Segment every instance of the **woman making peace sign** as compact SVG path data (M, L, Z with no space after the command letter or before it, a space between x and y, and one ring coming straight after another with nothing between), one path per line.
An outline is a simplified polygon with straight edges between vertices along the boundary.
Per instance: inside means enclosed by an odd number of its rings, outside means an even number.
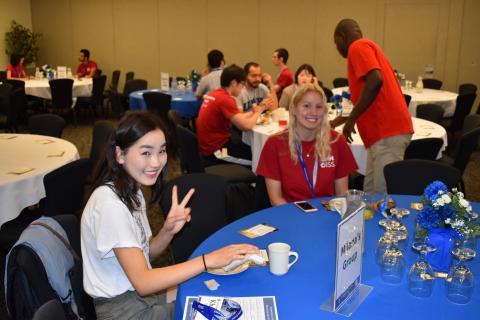
M152 203L157 203L166 174L164 168L167 162L165 131L163 124L154 115L143 112L134 112L125 116L120 122L117 131L111 136L103 161L97 167L96 178L91 195L84 209L81 221L81 242L85 291L93 298L98 319L171 319L173 312L173 305L166 303L165 293L159 293L167 288L174 286L199 274L209 268L223 267L235 259L242 259L245 254L258 252L258 248L247 244L231 245L182 263L162 268L152 268L150 262L166 249L174 235L191 219L190 210L186 206L194 192L192 188L180 202L177 198L177 190L175 186L172 191L172 205L164 224L160 231L153 237L147 218L145 201L140 186L152 186Z

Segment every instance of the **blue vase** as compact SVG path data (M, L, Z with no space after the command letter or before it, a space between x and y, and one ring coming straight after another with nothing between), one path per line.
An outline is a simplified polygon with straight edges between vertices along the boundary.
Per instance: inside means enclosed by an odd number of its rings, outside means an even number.
M435 272L448 272L451 264L452 255L451 252L454 246L455 241L458 237L457 233L453 230L448 228L431 229L428 235L425 240L427 243L436 248L436 251L427 253L426 258L432 267Z

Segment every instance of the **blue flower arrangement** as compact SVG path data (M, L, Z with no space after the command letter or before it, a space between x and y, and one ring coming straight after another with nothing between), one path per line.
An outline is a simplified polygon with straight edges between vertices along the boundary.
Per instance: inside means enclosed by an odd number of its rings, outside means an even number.
M464 238L465 236L472 235L476 236L480 234L480 227L473 219L474 217L470 203L464 198L464 194L455 188L449 191L446 185L440 181L434 181L425 188L422 198L424 207L418 214L418 223L420 228L417 231L417 235L421 237L427 236L432 229L449 228L453 230L460 239Z

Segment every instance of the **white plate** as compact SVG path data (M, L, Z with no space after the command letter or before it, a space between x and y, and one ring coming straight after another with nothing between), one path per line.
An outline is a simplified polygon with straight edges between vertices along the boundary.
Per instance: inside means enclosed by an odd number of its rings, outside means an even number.
M213 269L208 269L207 272L211 274L220 275L232 275L240 273L244 271L249 268L249 261L246 261L246 262L231 270L227 272L222 269L223 268Z

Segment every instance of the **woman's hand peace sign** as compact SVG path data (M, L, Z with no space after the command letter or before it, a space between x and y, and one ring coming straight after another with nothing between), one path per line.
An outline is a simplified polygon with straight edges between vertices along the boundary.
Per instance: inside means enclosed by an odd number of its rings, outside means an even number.
M192 187L185 196L179 204L178 199L177 186L172 187L172 202L170 210L166 219L163 227L164 231L173 236L182 229L186 222L189 222L191 218L190 214L191 210L189 207L185 207L189 201L195 191Z

